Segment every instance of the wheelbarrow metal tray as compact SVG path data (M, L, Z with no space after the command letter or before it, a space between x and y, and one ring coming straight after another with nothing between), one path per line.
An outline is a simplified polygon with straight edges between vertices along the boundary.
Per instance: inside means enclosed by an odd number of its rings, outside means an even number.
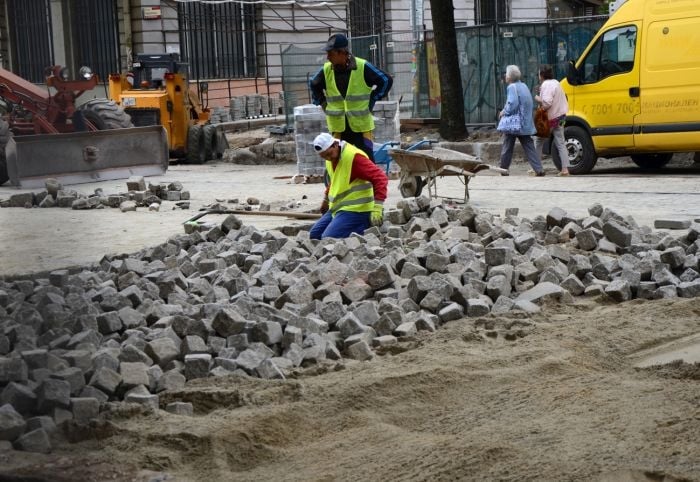
M457 151L441 148L421 150L414 150L392 149L391 154L393 159L401 167L401 174L400 189L404 197L410 197L413 184L408 184L412 177L427 178L421 183L428 186L431 197L437 197L436 178L446 176L460 176L465 186L464 202L469 198L468 189L468 184L471 177L475 176L477 172L492 169L502 173L504 170L484 163L474 156ZM409 188L404 190L402 186Z
M392 157L402 169L413 175L420 175L420 173L433 173L442 169L445 165L449 165L470 171L476 168L482 163L475 157L471 155L448 149L440 148L422 150L414 150L394 149L390 152Z

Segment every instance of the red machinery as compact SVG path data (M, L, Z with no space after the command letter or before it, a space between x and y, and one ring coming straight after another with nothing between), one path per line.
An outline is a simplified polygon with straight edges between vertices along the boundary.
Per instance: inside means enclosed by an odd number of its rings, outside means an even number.
M69 80L65 68L54 66L47 69L46 87L40 87L0 67L0 99L4 104L5 114L0 122L0 185L9 179L16 186L42 185L46 177L57 177L73 183L126 177L137 174L162 174L167 169L168 161L167 143L162 127L133 128L128 114L114 102L103 98L92 99L77 107L76 101L81 95L97 86L99 80L86 68L81 69L82 80Z

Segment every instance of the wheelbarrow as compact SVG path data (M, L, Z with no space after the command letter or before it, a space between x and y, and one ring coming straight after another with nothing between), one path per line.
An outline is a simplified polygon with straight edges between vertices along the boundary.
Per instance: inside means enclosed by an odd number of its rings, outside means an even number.
M468 186L471 179L479 172L486 170L490 170L505 174L507 170L483 163L474 156L449 149L439 148L424 150L413 150L391 149L391 157L400 167L399 189L403 198L419 196L422 192L423 188L427 186L430 198L438 198L437 177L456 176L461 180L465 188L463 202L467 202L469 198Z
M383 143L374 149L374 162L378 165L385 165L385 171L388 176L392 160L392 154L396 146L400 146L400 142L396 141L388 141ZM409 146L406 150L411 151L415 150L422 146L427 144L429 145L437 142L436 140L428 139L423 139Z

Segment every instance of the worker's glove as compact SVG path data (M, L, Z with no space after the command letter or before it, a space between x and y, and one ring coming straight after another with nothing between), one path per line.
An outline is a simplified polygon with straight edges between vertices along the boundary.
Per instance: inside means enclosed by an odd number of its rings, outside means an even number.
M329 209L329 204L327 199L325 197L319 209L319 210L321 214L325 214Z
M383 216L384 210L383 203L379 202L375 200L374 206L372 211L370 220L372 226L381 226L383 223Z

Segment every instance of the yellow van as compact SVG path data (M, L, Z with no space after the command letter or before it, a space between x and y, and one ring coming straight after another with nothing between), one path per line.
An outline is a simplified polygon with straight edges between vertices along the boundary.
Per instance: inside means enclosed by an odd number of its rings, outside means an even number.
M572 174L590 173L599 157L630 156L637 165L644 168L659 168L668 163L675 152L700 151L700 2L696 0L626 0L602 27L577 61L570 63L567 78L561 82L569 103L565 132ZM559 168L560 162L554 149L553 161Z

